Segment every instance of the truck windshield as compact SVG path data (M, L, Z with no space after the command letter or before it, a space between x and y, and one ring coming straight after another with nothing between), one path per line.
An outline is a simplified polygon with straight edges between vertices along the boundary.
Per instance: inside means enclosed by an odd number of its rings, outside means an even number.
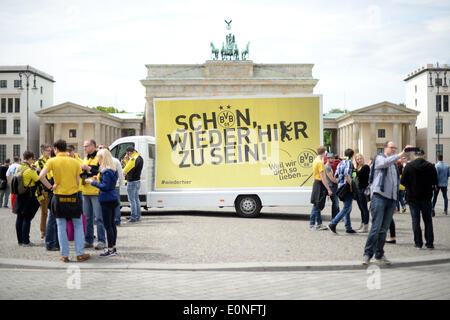
M111 152L112 156L120 160L121 161L123 160L126 153L126 148L129 146L133 146L134 148L135 144L132 142L127 142L118 145L111 149Z

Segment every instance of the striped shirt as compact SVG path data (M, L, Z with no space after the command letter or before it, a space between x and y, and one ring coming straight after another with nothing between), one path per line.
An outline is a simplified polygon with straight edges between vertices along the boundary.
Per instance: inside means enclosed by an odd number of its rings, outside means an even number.
M346 176L350 176L351 179L352 177L353 165L351 160L347 159L343 159L338 165L336 169L335 176L336 179L338 179L338 189L346 183Z

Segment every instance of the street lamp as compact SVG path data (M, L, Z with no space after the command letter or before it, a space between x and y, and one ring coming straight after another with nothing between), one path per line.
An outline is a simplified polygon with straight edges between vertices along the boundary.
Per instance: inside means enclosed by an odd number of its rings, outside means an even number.
M440 98L439 91L439 87L443 87L446 92L447 88L447 82L446 77L447 71L444 70L444 80L442 84L442 80L439 76L441 71L440 70L439 63L437 62L435 71L433 70L436 76L434 87L435 85L437 89L436 100L435 98L436 103L437 119L437 123L439 127L437 131L437 145L440 146L440 131L443 130L443 122L441 126L440 122L440 111L442 107L441 96ZM429 81L430 79L429 87L433 89L432 75L432 71L429 71ZM437 157L441 154L441 151L438 152L437 148L435 148L436 157L436 161L437 161ZM435 126L437 127L436 124L435 122ZM443 154L443 149L442 152Z
M36 83L36 73L30 70L29 66L27 64L27 68L25 71L21 71L19 74L20 78L20 85L19 89L23 91L22 81L22 77L23 75L26 79L27 99L27 141L26 146L27 144L26 150L30 150L29 147L29 137L30 139L29 130L29 85L30 87L29 78L32 76L34 76L33 88L31 88L37 90Z

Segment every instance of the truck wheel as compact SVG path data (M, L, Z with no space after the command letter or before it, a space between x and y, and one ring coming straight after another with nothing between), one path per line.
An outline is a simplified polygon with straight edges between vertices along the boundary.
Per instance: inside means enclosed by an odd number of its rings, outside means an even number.
M235 208L238 215L242 217L250 218L257 217L260 213L262 206L259 197L252 195L243 195L245 196L240 196L236 198L235 204Z

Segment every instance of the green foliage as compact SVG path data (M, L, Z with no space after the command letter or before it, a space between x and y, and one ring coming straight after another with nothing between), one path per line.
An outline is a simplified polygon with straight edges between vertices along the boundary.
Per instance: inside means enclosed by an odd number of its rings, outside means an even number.
M331 140L331 131L327 130L324 130L323 134L324 138L324 146L327 147L327 150L330 150L332 141Z
M123 110L120 111L114 107L110 106L110 107L99 106L92 108L106 113L123 113L127 112Z
M348 111L347 109L341 110L343 109L335 108L333 109L332 109L328 112L331 113L347 113Z

